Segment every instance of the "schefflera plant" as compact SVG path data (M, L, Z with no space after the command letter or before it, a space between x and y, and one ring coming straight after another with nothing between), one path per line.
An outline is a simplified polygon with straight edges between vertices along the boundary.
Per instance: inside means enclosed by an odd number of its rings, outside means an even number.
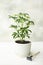
M30 33L32 33L32 31L28 28L32 25L34 25L34 23L35 22L31 21L31 19L28 13L21 13L20 11L20 13L12 15L9 15L9 18L12 18L14 20L14 24L13 24L9 27L14 28L15 31L14 31L12 35L14 39L15 38L19 38L21 41L25 41L26 36L28 38L30 38ZM16 22L16 26L15 24Z

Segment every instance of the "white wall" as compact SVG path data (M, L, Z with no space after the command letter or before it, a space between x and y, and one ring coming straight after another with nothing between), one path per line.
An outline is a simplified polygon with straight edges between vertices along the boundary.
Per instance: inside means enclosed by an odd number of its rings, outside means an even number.
M7 41L7 42L11 40L10 38L11 38L10 34L11 36L11 29L9 29L10 23L10 19L9 21L8 15L11 14L21 12L28 12L30 15L31 19L35 22L35 26L33 28L33 32L31 38L32 41L43 41L43 0L0 0L0 41Z

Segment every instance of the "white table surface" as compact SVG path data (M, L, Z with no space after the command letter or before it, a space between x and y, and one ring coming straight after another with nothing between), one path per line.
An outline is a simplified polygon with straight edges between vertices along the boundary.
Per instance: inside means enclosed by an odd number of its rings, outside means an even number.
M30 61L25 58L18 57L15 53L15 43L9 42L0 42L0 65L43 65L43 42L32 42L32 46L31 50L33 53L39 51L40 51L40 54L38 55L37 56L33 61Z

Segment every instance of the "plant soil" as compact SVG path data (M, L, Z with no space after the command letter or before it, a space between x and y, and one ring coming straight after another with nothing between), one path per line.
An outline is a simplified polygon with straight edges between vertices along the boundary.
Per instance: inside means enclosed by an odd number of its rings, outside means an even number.
M31 41L19 40L14 41L19 44L26 44L31 43Z

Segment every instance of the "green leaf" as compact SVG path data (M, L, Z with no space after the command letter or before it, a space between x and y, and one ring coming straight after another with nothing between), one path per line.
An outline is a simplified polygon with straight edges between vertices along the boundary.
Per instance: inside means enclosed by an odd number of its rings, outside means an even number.
M31 37L27 35L28 39L29 38Z
M15 32L14 31L12 35L14 39L15 38L16 38L17 33Z
M19 23L20 21L20 19L16 19L15 21Z
M34 25L34 22L32 21L28 21L27 26L28 27L30 27L30 25Z
M20 35L19 30L17 30L17 37L21 37L18 35Z
M25 38L25 34L21 33L20 32L20 36L22 39Z
M30 31L29 29L28 31L32 33L31 29Z
M33 25L34 25L34 22L32 21L29 22Z
M29 15L30 14L24 13L24 15L26 18L30 18Z
M25 30L25 34L27 35L28 34L28 30Z
M27 26L29 26L30 25L30 21L28 21Z
M9 27L13 28L17 28L17 26L16 25L12 25Z
M9 18L16 19L18 18L15 16L10 16L9 14Z

